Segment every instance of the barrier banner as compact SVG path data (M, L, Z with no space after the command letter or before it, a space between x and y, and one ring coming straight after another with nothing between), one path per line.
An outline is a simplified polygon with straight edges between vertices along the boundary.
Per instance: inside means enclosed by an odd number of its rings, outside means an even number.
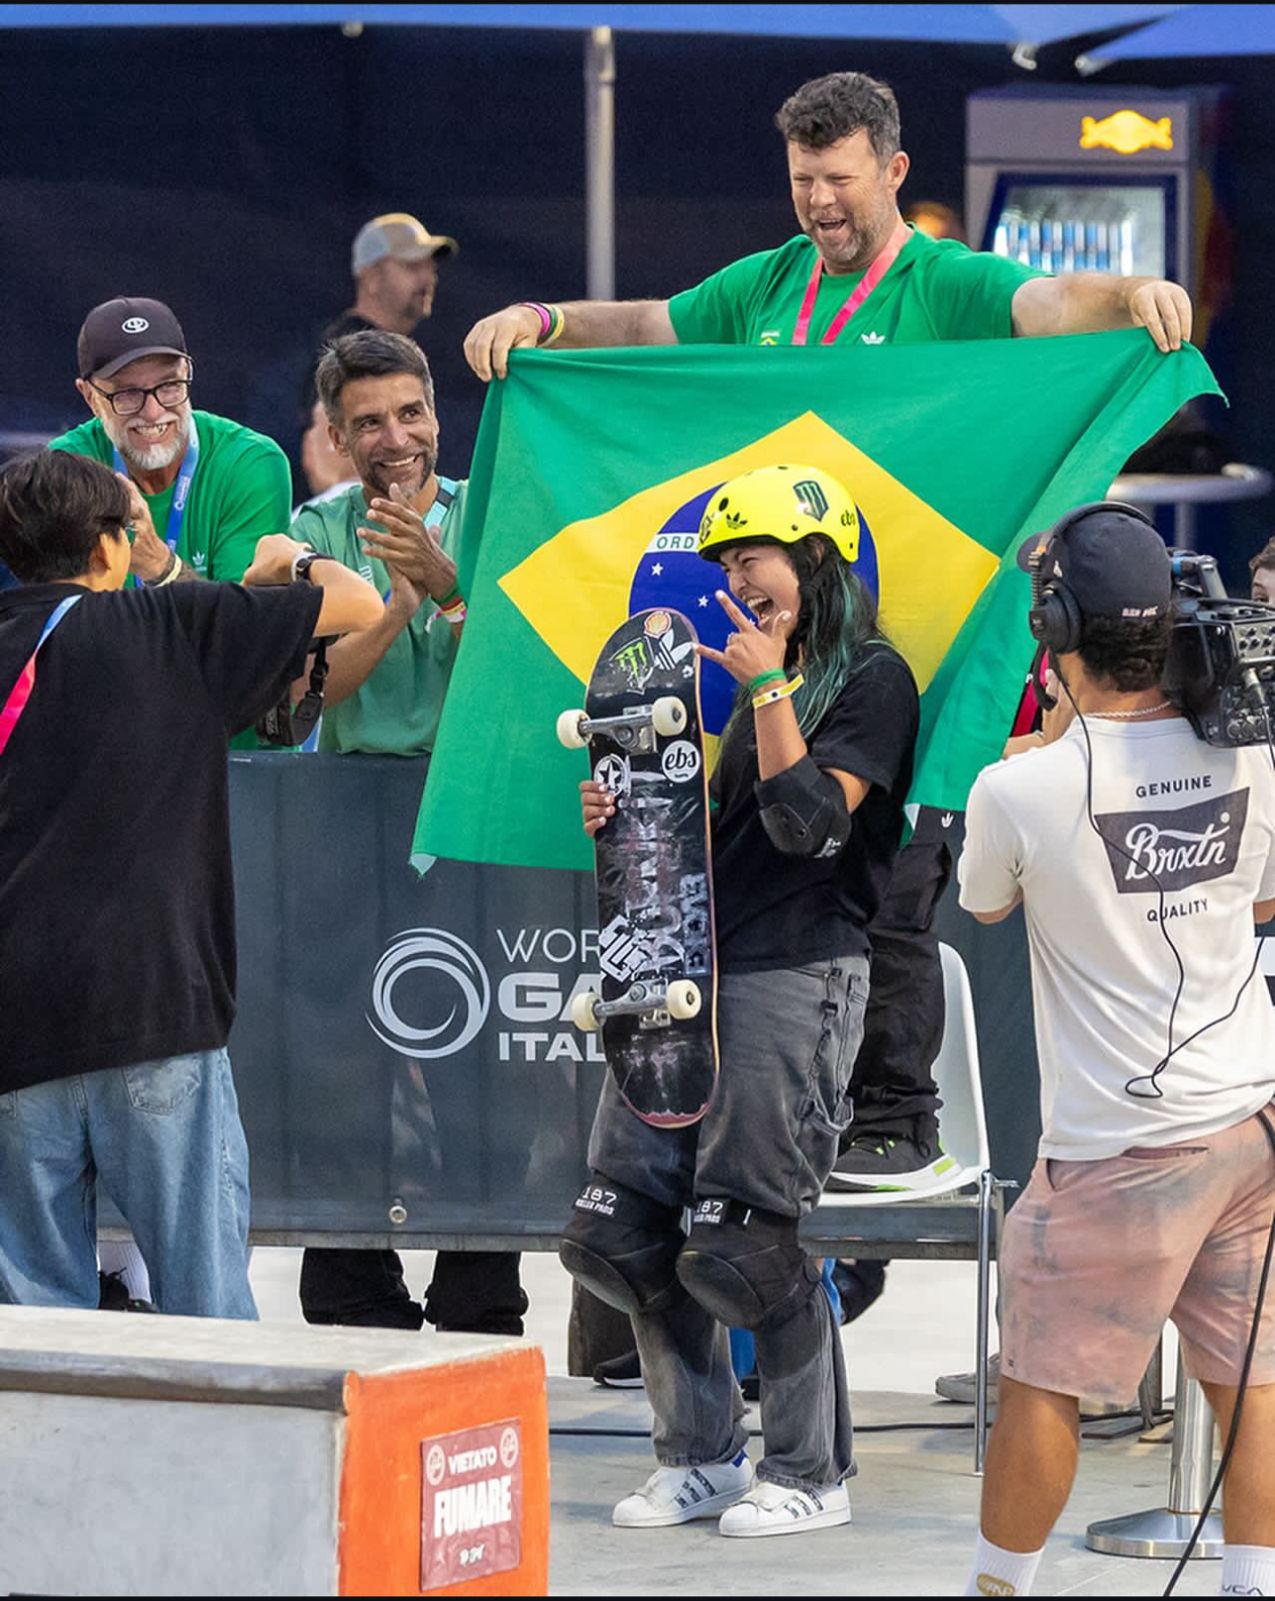
M558 1234L586 1173L587 1139L605 1068L597 1036L581 1034L568 1020L571 997L599 981L594 887L589 873L438 862L422 879L406 859L426 768L423 760L260 752L231 755L230 784L239 948L239 1010L229 1045L251 1156L253 1227L258 1238L325 1243L413 1243L416 1236L454 1236L460 1245ZM936 913L937 934L960 951L969 969L979 1027L993 1164L1002 1177L1024 1179L1031 1168L1039 1122L1026 947L1020 919L986 929L958 910L951 889ZM959 814L928 819L958 850Z
M573 994L599 982L591 876L572 872L515 870L439 862L423 879L408 863L408 854L426 763L392 758L255 753L232 757L230 772L239 947L239 1011L229 1044L251 1154L254 1226L257 1230L389 1234L462 1230L528 1234L557 1232L584 1171L584 1149L604 1069L596 1037L580 1034L566 1016Z

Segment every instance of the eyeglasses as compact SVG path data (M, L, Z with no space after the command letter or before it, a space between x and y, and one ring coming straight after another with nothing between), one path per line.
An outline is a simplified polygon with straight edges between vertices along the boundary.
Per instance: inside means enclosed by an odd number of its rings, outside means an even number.
M191 379L171 379L150 387L125 388L114 391L105 390L89 379L90 386L98 393L108 400L115 414L122 417L136 415L143 410L149 397L154 395L159 405L168 408L175 408L185 403L190 395Z

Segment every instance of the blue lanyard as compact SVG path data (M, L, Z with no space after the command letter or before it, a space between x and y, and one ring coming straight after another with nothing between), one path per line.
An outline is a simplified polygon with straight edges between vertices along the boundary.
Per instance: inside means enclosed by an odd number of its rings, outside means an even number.
M176 482L170 507L164 538L170 551L176 552L180 536L193 477L198 463L200 449L197 429L192 415L187 446ZM117 472L128 475L127 465L117 446L114 450L114 465Z

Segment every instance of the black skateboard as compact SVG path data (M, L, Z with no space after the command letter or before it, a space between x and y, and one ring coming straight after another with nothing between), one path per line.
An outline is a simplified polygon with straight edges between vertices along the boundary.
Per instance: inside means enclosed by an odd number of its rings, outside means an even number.
M580 994L572 1007L573 1022L584 1030L600 1029L606 1060L624 1100L641 1119L655 1126L678 1127L698 1121L710 1102L717 1076L716 989L707 779L700 711L697 636L688 619L676 611L655 609L633 615L605 642L587 686L585 711L565 711L558 721L558 735L564 745L589 748L592 774L616 796L616 813L595 836L601 993Z

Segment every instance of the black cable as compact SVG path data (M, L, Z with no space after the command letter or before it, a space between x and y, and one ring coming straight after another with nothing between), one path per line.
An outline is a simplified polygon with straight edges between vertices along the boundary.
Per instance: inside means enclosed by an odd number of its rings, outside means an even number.
M1166 904L1166 891L1162 880L1116 840L1109 839L1097 823L1093 800L1094 754L1091 737L1085 716L1081 711L1061 669L1061 664L1056 662L1054 666L1055 674L1067 697L1079 722L1085 740L1087 755L1086 794L1086 814L1092 830L1107 848L1116 852L1141 871L1145 871L1155 885L1159 900L1157 918L1158 926L1173 956L1178 972L1177 984L1169 1012L1167 1027L1167 1051L1149 1074L1138 1074L1127 1080L1124 1088L1126 1093L1137 1098L1162 1098L1163 1093L1158 1084L1158 1076L1176 1053L1173 1043L1173 1029L1185 982L1185 970L1181 955L1168 930L1165 916ZM1133 1084L1149 1082L1152 1088L1145 1096L1133 1089Z
M854 1424L854 1435L883 1434L896 1432L947 1431L973 1431L976 1421L972 1418L968 1421L920 1422L906 1422L872 1425ZM550 1436L650 1439L650 1429L606 1427L556 1426L551 1425L549 1431ZM1109 1422L1141 1415L1131 1410L1080 1417L1082 1424L1100 1421Z
M1251 1367L1260 1330L1261 1318L1275 1245L1275 1214L1273 1214L1257 1294L1253 1322L1237 1389L1231 1424L1220 1462L1202 1510L1184 1551L1162 1594L1166 1597L1172 1596L1178 1581L1193 1553L1205 1526L1226 1473L1236 1444ZM1270 1139L1269 1127L1262 1118Z

